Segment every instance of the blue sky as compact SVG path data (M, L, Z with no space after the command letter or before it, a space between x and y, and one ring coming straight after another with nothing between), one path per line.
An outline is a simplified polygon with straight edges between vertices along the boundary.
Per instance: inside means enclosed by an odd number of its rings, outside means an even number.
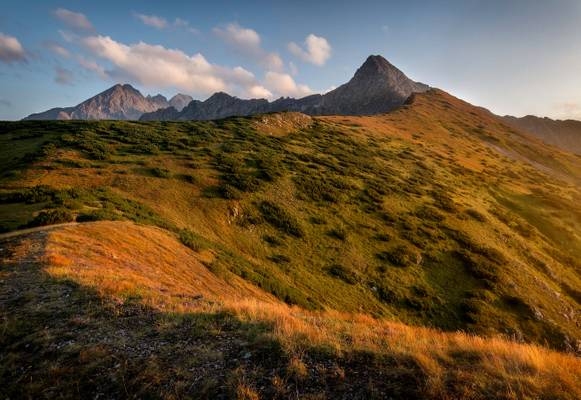
M442 89L499 114L532 114L563 118L581 118L581 2L577 0L539 1L535 0L393 1L216 1L209 2L187 1L23 1L3 0L0 21L0 119L19 119L30 113L58 106L74 105L118 82L129 82L145 94L161 93L169 97L179 91L203 100L215 91L222 90L241 97L301 96L309 93L326 91L347 81L369 54L381 54L412 78Z

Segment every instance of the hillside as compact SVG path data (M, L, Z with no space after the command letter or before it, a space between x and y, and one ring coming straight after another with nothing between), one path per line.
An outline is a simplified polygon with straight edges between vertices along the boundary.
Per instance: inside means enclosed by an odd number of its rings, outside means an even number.
M548 118L542 118L530 115L520 118L509 116L501 117L506 123L516 128L532 134L545 142L556 146L564 150L576 153L581 155L581 121L571 120L555 120Z
M77 397L231 398L246 399L269 398L378 398L425 399L464 398L534 398L575 399L581 392L581 363L578 358L500 339L484 339L460 333L446 333L348 313L311 311L285 305L237 278L227 283L204 267L213 257L211 252L193 252L161 229L119 221L85 223L0 239L2 281L0 292L3 333L0 339L3 361L0 368L1 395L12 398Z
M34 279L54 279L55 291L73 287L75 295L103 299L77 303L83 312L63 315L91 328L70 334L77 345L67 360L55 361L55 378L38 369L30 373L60 382L57 368L75 364L106 315L129 315L101 326L103 336L115 337L113 328L125 332L119 348L137 349L142 337L155 337L152 349L140 349L138 357L114 359L117 344L103 339L105 359L126 371L133 394L147 381L158 391L168 387L164 367L176 356L175 373L180 377L235 358L241 369L231 371L230 381L271 398L276 376L284 381L281 387L313 395L309 390L361 390L356 393L336 392L337 396L420 398L576 398L579 393L578 359L515 343L534 343L570 353L580 352L581 255L580 157L560 151L500 122L495 116L436 89L414 95L402 108L382 115L310 117L297 112L194 122L120 122L108 121L24 122L0 124L0 223L5 231L77 220L79 224L10 239L2 248L11 254L2 273L27 280L19 265L35 271ZM40 287L20 300L17 285L5 278L2 299L13 315L32 316L25 328L13 328L4 345L12 349L11 371L37 356L18 343L49 350L59 341L25 338L44 311L35 309L35 300L53 284ZM259 357L246 356L243 333L270 343ZM216 340L180 341L188 329L219 332ZM194 313L173 320L164 314L190 303L204 299ZM111 384L110 376L91 383L89 373L80 379L84 391ZM198 363L177 356L190 347L206 349ZM488 339L430 330L419 326L478 334ZM286 356L270 359L272 339ZM26 261L31 248L38 247L41 261ZM219 383L209 393L220 392L227 377L214 377ZM320 336L312 336L313 325L327 327ZM310 345L292 350L305 334ZM204 284L193 277L180 281L192 269ZM288 360L284 380L279 360ZM173 381L170 391L186 390ZM339 356L329 350L341 342ZM405 344L395 344L400 331ZM137 371L145 359L150 367Z

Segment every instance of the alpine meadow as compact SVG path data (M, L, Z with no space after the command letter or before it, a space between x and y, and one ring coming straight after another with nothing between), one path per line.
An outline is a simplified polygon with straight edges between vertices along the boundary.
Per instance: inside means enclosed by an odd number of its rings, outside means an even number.
M345 29L361 39L363 58L322 14L322 4L312 6L313 17L299 18L301 6L256 2L195 5L172 1L153 7L137 3L114 5L122 15L82 3L38 2L32 11L13 1L4 11L23 27L0 17L0 113L0 179L0 398L14 399L581 399L581 123L570 93L557 84L567 75L539 78L534 87L546 87L569 114L555 114L544 99L530 109L530 74L508 76L504 91L486 81L492 72L465 61L462 75L443 70L445 62L431 52L404 61L443 34L433 18L455 21L463 12L479 23L451 27L472 36L490 17L507 38L497 56L486 43L472 43L493 59L514 46L520 51L533 41L504 26L502 21L529 30L513 6L540 24L548 14L562 17L559 32L579 33L580 6L572 1L530 3L515 1L468 5L452 1L443 9L386 4L337 5L331 15L350 19ZM416 82L377 52L391 52L427 83ZM32 93L45 68L58 75L37 94ZM346 64L351 67L345 83L324 91L328 79L342 75ZM378 14L389 11L407 20L381 26ZM372 22L384 36L379 42L358 25ZM395 43L400 32L408 32L408 50ZM537 38L539 46L550 46L550 29ZM211 50L220 45L233 50L222 59ZM465 54L460 40L450 40L450 51ZM503 105L520 91L523 100L509 109ZM412 15L418 19L417 36L406 29ZM505 115L544 110L549 117ZM27 34L25 12L39 19ZM566 83L581 94L581 80ZM136 87L164 93L144 96ZM456 82L459 86L441 87L441 82ZM16 121L10 110L24 113ZM462 83L467 73L474 84ZM475 104L486 97L486 108Z

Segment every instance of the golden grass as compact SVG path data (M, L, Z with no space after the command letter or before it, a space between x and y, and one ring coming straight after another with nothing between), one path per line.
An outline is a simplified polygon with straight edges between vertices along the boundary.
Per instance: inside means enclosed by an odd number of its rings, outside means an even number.
M268 302L275 302L274 298L233 275L229 283L210 272L203 262L210 262L214 255L209 251L196 253L182 245L175 238L165 231L151 226L140 226L127 222L97 222L56 230L50 233L45 252L45 258L48 265L46 271L54 277L71 278L83 285L91 287L106 295L122 298L137 297L148 304L158 308L184 307L202 298L206 301L234 300L249 296Z
M499 385L505 398L521 398L524 393L534 393L550 398L581 398L581 359L545 349L536 345L520 344L499 337L485 338L460 332L448 333L428 328L408 326L397 322L375 319L367 315L343 313L335 311L314 312L280 303L260 290L240 280L227 283L209 272L199 261L199 255L184 247L171 236L157 228L139 226L125 222L98 222L59 229L49 233L45 259L47 263L46 270L51 276L66 278L98 290L106 295L123 299L129 293L140 302L161 310L192 313L201 312L228 312L245 321L266 323L270 328L266 334L279 341L291 356L291 368L299 378L305 373L299 356L315 348L324 348L339 357L357 351L366 351L396 359L412 358L427 377L426 396L445 397L446 383L452 375L460 380L467 379L480 390ZM252 398L251 393L241 389L240 398ZM192 302L192 297L202 294L204 301Z

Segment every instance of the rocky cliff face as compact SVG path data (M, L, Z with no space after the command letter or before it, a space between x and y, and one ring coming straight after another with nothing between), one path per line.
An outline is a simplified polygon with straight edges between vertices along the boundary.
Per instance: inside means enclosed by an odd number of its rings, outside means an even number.
M356 72L354 76L349 82L322 96L320 103L312 113L319 114L356 115L375 114L388 111L401 106L412 93L423 92L430 88L426 85L415 82L381 56L369 56L365 62Z
M115 120L136 120L140 118L142 114L155 111L169 106L167 99L160 95L144 97L138 90L127 84L123 85L118 84L105 91L81 103L74 107L60 108L55 108L42 113L31 114L23 120L52 120L56 119L63 120L71 119L92 120L108 119Z

